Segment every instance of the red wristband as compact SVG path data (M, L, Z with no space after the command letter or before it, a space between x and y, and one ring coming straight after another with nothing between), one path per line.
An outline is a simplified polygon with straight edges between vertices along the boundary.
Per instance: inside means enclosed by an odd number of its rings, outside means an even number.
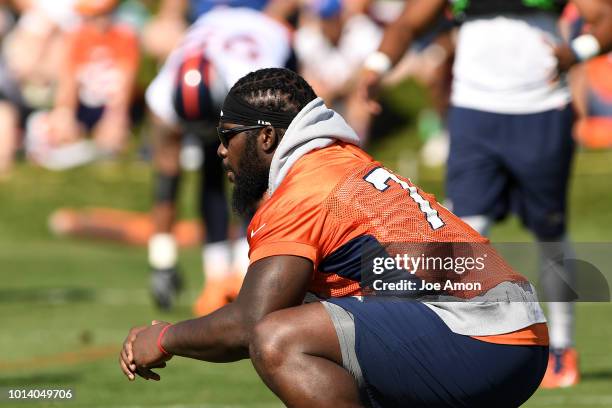
M167 357L171 357L172 355L173 354L167 352L162 345L162 341L163 337L168 329L172 326L172 324L168 324L163 328L159 334L157 341L157 346L159 350L163 355Z

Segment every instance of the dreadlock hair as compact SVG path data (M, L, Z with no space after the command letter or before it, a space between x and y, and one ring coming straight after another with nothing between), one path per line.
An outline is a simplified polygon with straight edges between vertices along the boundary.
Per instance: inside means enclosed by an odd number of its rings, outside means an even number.
M300 76L296 73L288 69L282 68L265 68L250 73L242 78L234 85L230 91L232 94L255 108L275 112L299 113L306 105L317 97L310 85ZM280 137L284 136L286 129L276 129Z

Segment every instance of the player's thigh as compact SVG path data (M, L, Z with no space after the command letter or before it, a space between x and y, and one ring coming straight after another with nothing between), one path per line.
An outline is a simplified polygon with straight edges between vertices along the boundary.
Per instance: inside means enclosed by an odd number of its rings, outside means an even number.
M467 407L519 407L537 388L544 374L548 357L548 348L543 346L512 346L489 343L452 332L443 320L427 306L419 302L396 299L380 300L373 298L363 301L347 298L329 300L354 315L355 329L355 352L367 392L374 406Z
M516 181L515 199L519 214L526 225L540 238L556 238L565 232L566 197L574 148L574 143L571 132L573 119L571 108L569 106L562 110L554 110L526 116L516 123L513 159L507 163Z
M290 308L279 310L268 315L256 325L254 333L254 343L251 348L271 348L289 353L296 352L322 357L342 365L342 357L338 340L334 326L330 317L324 306L319 301Z
M507 189L510 181L506 170L500 157L499 148L505 136L504 116L465 108L452 107L449 116L450 149L446 177L446 185L447 195L451 201L453 212L460 216L482 215L499 216L496 212L507 198Z
M97 107L89 107L85 105L80 101L77 110L77 121L83 125L88 132L90 131L99 123L103 116L105 110L105 106Z

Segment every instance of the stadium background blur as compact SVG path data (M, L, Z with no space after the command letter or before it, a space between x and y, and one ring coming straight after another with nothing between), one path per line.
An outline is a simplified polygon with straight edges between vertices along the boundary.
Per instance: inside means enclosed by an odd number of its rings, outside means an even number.
M119 372L116 356L127 328L135 323L162 317L170 322L190 317L190 307L202 284L200 248L183 249L181 257L187 288L173 311L160 314L151 301L147 285L146 248L112 241L55 237L48 228L49 216L59 208L105 207L147 213L152 203L152 173L148 157L147 124L139 120L144 88L157 71L154 56L143 54L136 80L134 120L122 151L87 165L56 172L34 165L19 146L14 167L1 175L0 189L0 348L3 352L0 361L0 405L13 406L4 396L6 389L74 389L75 399L69 406L90 407L139 407L281 406L275 397L264 387L248 361L230 365L219 365L179 359L165 370L160 383L140 381L128 383ZM383 91L384 114L375 120L370 137L370 152L387 166L419 183L425 189L443 198L443 167L423 156L421 148L430 137L443 131L435 112L437 104L422 83L409 79ZM612 328L610 303L579 303L577 309L577 346L581 353L582 382L574 388L538 391L526 407L612 407ZM575 162L570 192L570 234L575 242L612 242L612 220L611 201L612 151L604 149L592 150L582 147ZM120 13L137 31L141 31L157 6L157 2L128 0L121 3ZM197 218L197 173L188 172L181 190L180 208L183 218ZM492 229L493 242L530 242L530 237L513 217ZM4 4L5 38L15 26L11 23L16 15L10 4ZM59 406L63 402L21 402L18 406ZM50 76L41 81L53 88L56 74L51 67ZM44 99L44 90L30 90L35 98ZM40 104L49 108L50 98Z

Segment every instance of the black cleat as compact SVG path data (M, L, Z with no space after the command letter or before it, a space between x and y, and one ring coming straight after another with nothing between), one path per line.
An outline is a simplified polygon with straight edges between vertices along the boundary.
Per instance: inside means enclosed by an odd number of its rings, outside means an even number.
M182 279L178 272L177 268L170 268L166 269L155 269L152 271L150 283L151 287L151 293L155 303L159 309L167 311L172 309L177 299L179 293L182 288Z

